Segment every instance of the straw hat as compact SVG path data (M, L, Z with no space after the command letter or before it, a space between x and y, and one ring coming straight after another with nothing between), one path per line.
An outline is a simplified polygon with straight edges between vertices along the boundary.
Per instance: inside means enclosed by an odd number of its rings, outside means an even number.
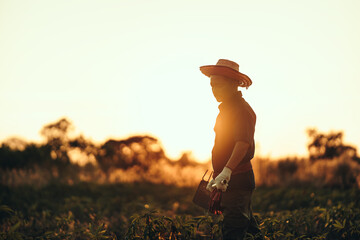
M209 65L201 66L200 69L201 72L208 77L212 75L219 75L227 77L234 80L238 81L240 87L244 87L248 88L252 83L251 79L246 75L240 72L239 71L239 65L236 63L232 61L224 59L219 59L216 65Z

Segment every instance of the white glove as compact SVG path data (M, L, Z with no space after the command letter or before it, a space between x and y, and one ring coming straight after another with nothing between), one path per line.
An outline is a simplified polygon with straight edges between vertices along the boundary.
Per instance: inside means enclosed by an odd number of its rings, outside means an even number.
M208 182L210 183L207 184L206 190L210 191L211 193L215 188L215 180L214 179L210 179L212 180Z
M228 184L229 183L232 171L230 168L226 167L224 167L224 168L220 174L215 178L215 187L218 189L222 190L224 193L227 190Z

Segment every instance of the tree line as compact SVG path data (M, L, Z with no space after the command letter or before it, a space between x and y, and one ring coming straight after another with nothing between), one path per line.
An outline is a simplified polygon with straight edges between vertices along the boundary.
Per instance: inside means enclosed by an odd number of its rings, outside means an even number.
M71 138L69 133L74 129L73 123L64 117L56 122L45 125L39 132L46 142L39 144L25 141L18 138L10 138L2 142L0 148L0 168L4 169L25 168L30 168L35 166L64 168L70 165L74 165L69 154L70 151L76 149L81 152L85 158L95 157L96 163L105 173L117 168L126 169L136 165L141 167L146 170L150 165L155 163L164 158L170 164L188 164L193 165L197 163L190 159L190 161L187 152L177 161L172 160L167 157L158 139L152 136L146 135L142 136L138 135L127 138L122 140L110 139L101 144L95 144L90 140L81 135Z
M11 138L2 142L0 148L0 169L6 170L17 169L28 169L39 167L46 169L52 169L56 168L60 176L71 168L81 167L72 161L69 153L74 150L81 153L84 159L93 159L96 161L86 163L85 167L95 167L101 170L105 175L109 175L113 170L120 169L128 169L136 166L145 171L153 165L164 161L168 164L172 165L176 164L181 167L198 165L200 164L193 160L188 153L184 153L180 159L176 160L172 160L167 157L158 139L152 136L147 135L141 136L139 135L120 140L116 139L109 139L101 144L96 144L82 135L70 137L70 134L74 129L72 122L66 118L61 118L58 121L44 125L40 132L41 136L45 139L43 143L26 142L18 138ZM337 131L326 133L319 132L315 129L308 129L307 133L309 138L308 150L309 154L308 160L313 163L322 160L330 161L341 156L348 158L355 162L360 164L360 160L355 147L345 144L343 140L344 135L342 131ZM291 175L297 171L299 162L288 158L278 162L276 166L278 172L285 176ZM349 172L345 168L344 173Z

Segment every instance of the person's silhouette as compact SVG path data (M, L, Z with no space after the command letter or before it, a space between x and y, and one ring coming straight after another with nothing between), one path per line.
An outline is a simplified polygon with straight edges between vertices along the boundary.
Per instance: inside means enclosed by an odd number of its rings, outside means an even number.
M255 181L251 163L255 151L254 136L256 116L253 110L243 97L241 91L237 91L239 86L248 88L252 83L251 79L247 76L239 71L239 65L235 62L224 59L220 59L216 65L209 65L200 67L201 72L210 78L210 82L213 94L217 101L221 103L219 106L220 111L217 117L214 129L215 133L215 142L212 151L212 164L214 172L213 178L208 184L207 189L212 192L215 188L222 191L221 205L224 217L222 227L223 239L243 239L247 233L253 234L258 239L263 239L257 223L252 213L251 204L251 200L252 194L255 188Z

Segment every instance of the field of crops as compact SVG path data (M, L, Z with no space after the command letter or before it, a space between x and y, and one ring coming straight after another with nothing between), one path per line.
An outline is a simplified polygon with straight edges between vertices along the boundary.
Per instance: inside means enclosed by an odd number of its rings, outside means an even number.
M40 188L36 188L29 186L10 187L0 186L0 239L220 239L221 231L222 216L209 215L191 202L195 189L190 187L179 187L147 183L115 184L102 185L91 183L84 183L73 185L58 184L54 183ZM297 188L270 188L261 187L256 189L253 200L253 209L263 232L267 239L360 239L360 191L356 189L333 189L327 188L321 189L301 187Z

